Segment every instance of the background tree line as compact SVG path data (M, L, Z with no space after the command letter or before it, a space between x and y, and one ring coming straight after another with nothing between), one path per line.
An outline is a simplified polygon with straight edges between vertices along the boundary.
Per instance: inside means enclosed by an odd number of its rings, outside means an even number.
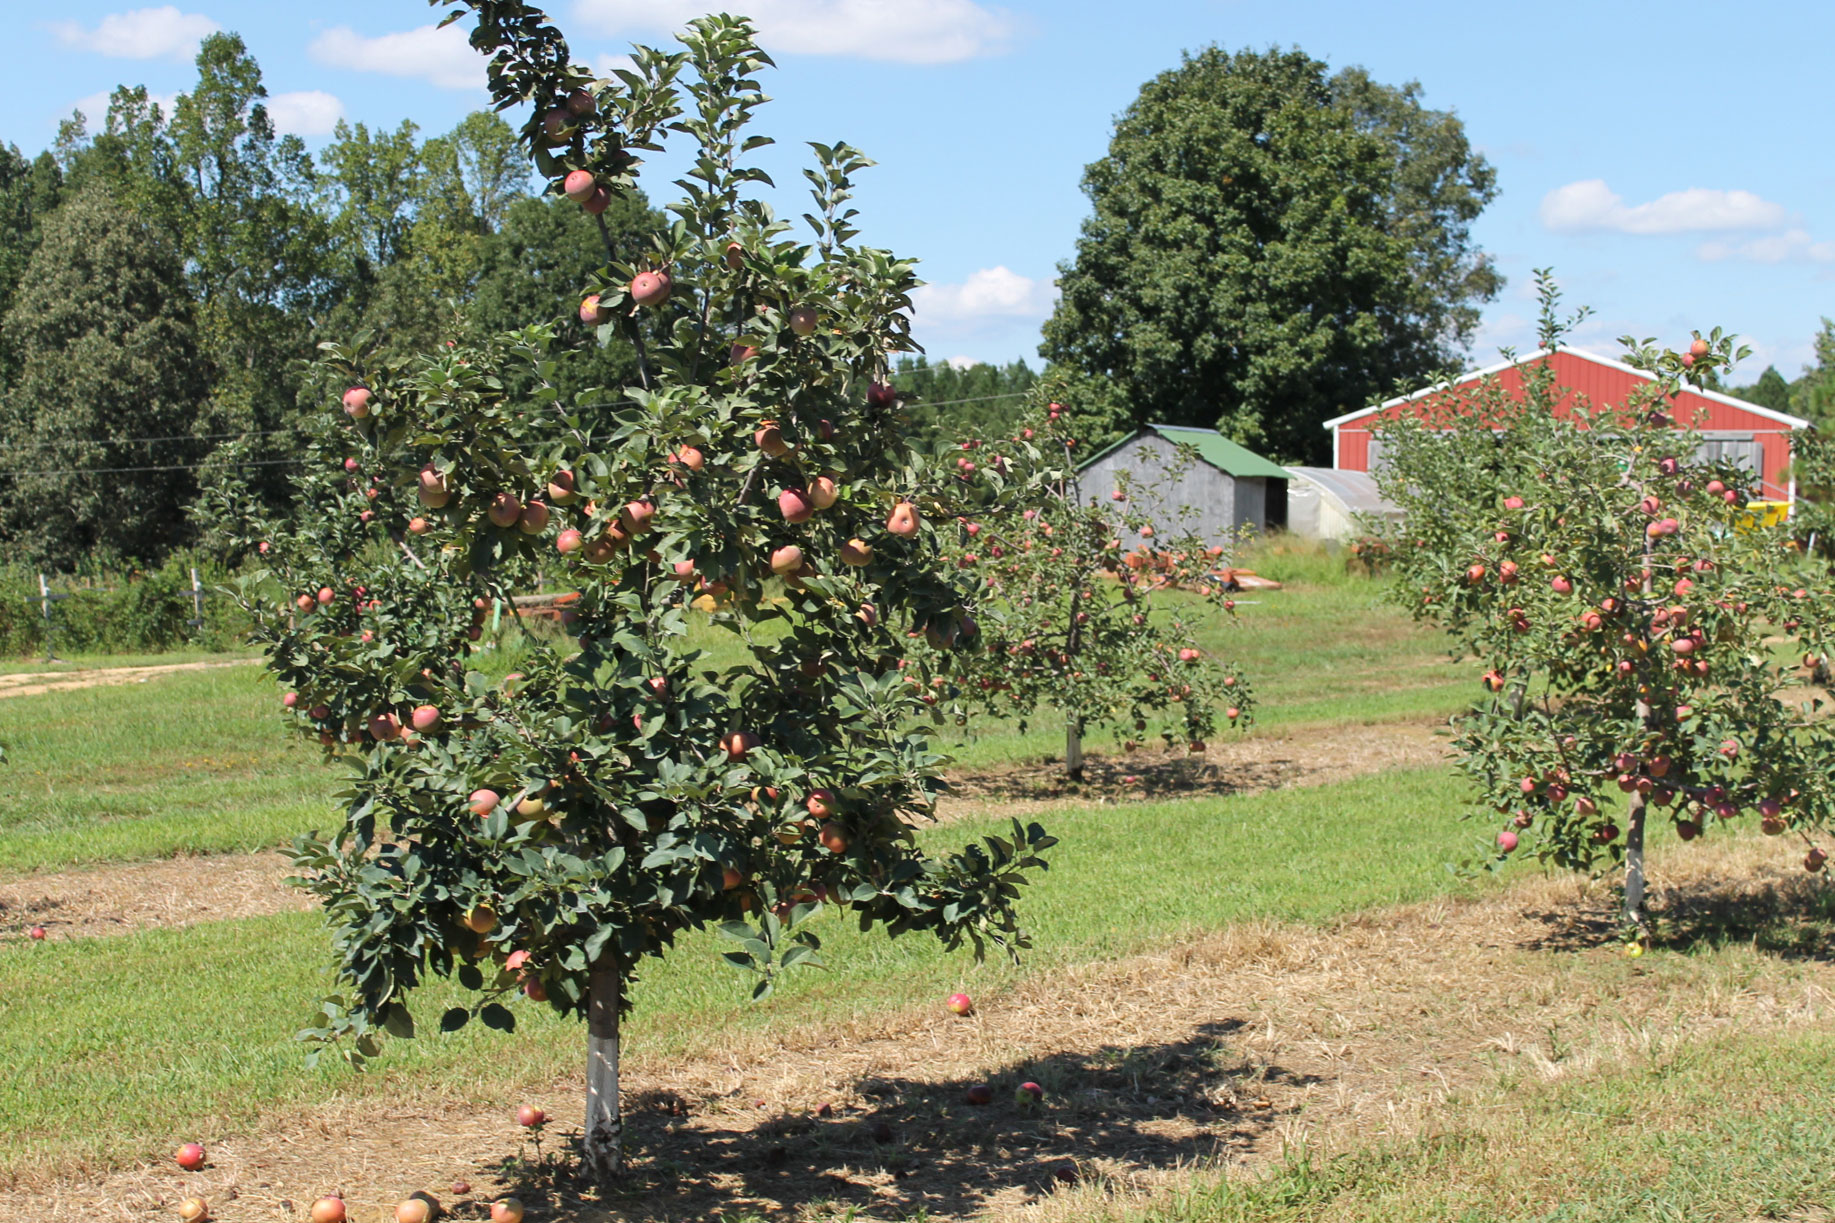
M624 385L635 359L620 345L601 348L577 319L576 288L604 257L593 220L567 201L533 196L511 127L493 113L474 113L443 135L343 124L317 153L272 128L259 67L237 35L214 34L200 45L197 85L164 114L142 89L117 89L99 122L73 117L35 158L0 146L0 548L9 559L61 569L157 560L208 532L186 515L204 480L238 480L279 501L297 457L299 413L323 409L306 382L316 344L370 334L389 355L426 351L444 340L550 322L556 330L563 389ZM1231 52L1210 46L1146 82L1082 181L1092 206L1070 258L1059 266L1060 298L1043 331L1044 368L900 361L894 380L915 399L910 426L931 444L1006 430L1030 392L1065 402L1076 437L1092 450L1137 425L1159 422L1214 427L1281 462L1328 462L1323 420L1465 363L1481 309L1503 282L1469 227L1498 191L1494 173L1452 112L1426 108L1418 85L1386 86L1356 67L1337 71L1297 49ZM1835 417L1835 325L1824 319L1815 364L1793 383L1773 369L1739 394L1828 426ZM614 204L605 217L615 241L641 243L664 219L640 197Z
M574 204L531 196L526 167L509 125L493 113L473 113L447 134L424 137L410 121L388 131L343 123L315 157L297 137L277 135L267 113L260 69L238 36L216 33L199 48L197 85L164 113L141 88L118 88L98 123L78 114L62 124L54 147L32 158L0 145L0 474L0 548L9 558L65 570L130 561L148 563L199 538L186 510L205 479L236 478L280 499L295 459L307 364L319 340L371 331L387 353L426 350L447 337L555 321L560 347L585 350L563 373L575 385L622 385L632 356L618 347L600 349L576 317L576 287L604 258L597 227ZM646 235L661 219L640 199L617 202L604 216L615 238Z

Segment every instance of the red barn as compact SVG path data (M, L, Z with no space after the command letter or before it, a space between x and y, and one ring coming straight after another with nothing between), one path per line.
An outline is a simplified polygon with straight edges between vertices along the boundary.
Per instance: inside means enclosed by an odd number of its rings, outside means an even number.
M1555 411L1566 416L1576 395L1595 405L1623 404L1636 384L1653 380L1650 374L1614 360L1563 346L1466 374L1450 385L1439 385L1328 421L1325 426L1332 431L1334 468L1365 473L1381 463L1381 441L1372 432L1373 422L1420 409L1450 389L1468 388L1493 375L1511 394L1521 396L1522 367L1544 357L1552 363L1559 387L1568 392ZM1807 427L1808 421L1714 391L1684 389L1676 398L1676 419L1702 433L1705 455L1740 462L1756 474L1760 499L1794 504L1795 487L1791 471L1791 431Z

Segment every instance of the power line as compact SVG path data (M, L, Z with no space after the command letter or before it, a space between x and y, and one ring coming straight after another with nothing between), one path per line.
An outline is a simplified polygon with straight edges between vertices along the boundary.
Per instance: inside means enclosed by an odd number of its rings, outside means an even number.
M205 441L259 437L296 433L297 429L287 428L271 430L229 433L172 435L160 437L115 437L54 439L11 443L18 448L50 448L60 446L99 445L117 445L187 441Z
M306 460L295 459L264 460L228 463L209 463L190 465L164 465L103 468L67 468L32 471L0 472L0 477L11 478L41 476L193 471L275 466L300 464Z

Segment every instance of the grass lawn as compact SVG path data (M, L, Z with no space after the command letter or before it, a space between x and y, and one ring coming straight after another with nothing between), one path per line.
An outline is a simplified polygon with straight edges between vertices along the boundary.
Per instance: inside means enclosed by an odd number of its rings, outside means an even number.
M1020 975L1124 955L1249 918L1322 921L1356 910L1469 888L1441 868L1464 850L1472 834L1446 817L1459 801L1459 782L1443 770L1412 770L1333 785L1224 799L1087 808L1052 814L1050 826L1064 841L1024 905L1036 945L1021 965L944 955L933 941L860 936L836 918L824 919L829 970L794 973L770 1001L748 1006L745 980L721 964L711 938L687 939L668 962L648 967L638 989L630 1052L636 1060L711 1050L735 1029L848 1020L926 1001L965 985L985 999ZM10 942L0 954L0 1064L12 1069L0 1082L0 1182L52 1168L92 1170L167 1151L182 1135L208 1138L247 1127L275 1109L336 1094L384 1090L397 1086L462 1089L472 1098L580 1069L581 1029L522 1002L523 1034L504 1038L473 1025L455 1036L393 1042L379 1070L357 1078L336 1067L305 1072L293 1034L326 984L327 943L316 916L288 914L67 943ZM414 999L426 1027L458 990L441 983ZM932 843L960 842L975 830L965 822L931 831Z
M1669 1220L1691 1223L1740 1223L1755 1219L1820 1219L1835 1194L1835 1175L1827 1155L1835 1146L1835 1110L1829 1106L1829 1084L1835 1076L1835 1032L1811 1030L1770 1037L1736 1036L1702 1041L1632 1068L1467 1098L1448 1107L1431 1137L1370 1147L1319 1163L1295 1161L1268 1177L1215 1183L1180 1195L1168 1206L1128 1217L1147 1223L1591 1223Z
M331 825L340 766L323 764L319 749L284 730L272 683L258 667L229 667L162 675L147 682L0 699L0 739L9 753L3 774L15 799L0 812L0 875L188 853L235 852L283 844L302 831ZM1305 723L1352 724L1454 712L1476 691L1467 669L1447 662L1440 638L1383 601L1382 583L1345 576L1337 563L1312 552L1271 555L1258 562L1262 571L1291 583L1286 590L1246 595L1235 621L1206 623L1199 634L1205 647L1243 662L1259 695L1257 728L1267 731ZM1016 724L981 720L966 730L944 725L935 733L964 769L984 769L1063 752L1062 721L1046 715L1021 732ZM485 670L508 671L514 664L514 651L483 656ZM1113 750L1112 736L1100 729L1087 737L1092 752ZM726 634L708 628L707 646L720 651ZM1155 600L1164 610L1182 597L1164 594ZM162 661L136 658L120 666Z

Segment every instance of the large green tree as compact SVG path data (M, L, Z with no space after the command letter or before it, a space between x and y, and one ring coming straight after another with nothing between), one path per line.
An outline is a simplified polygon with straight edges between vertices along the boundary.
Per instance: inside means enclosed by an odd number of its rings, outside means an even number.
M66 569L95 555L146 559L164 551L183 524L183 506L195 489L194 474L183 466L200 460L200 444L157 447L124 439L179 436L189 433L208 391L180 251L169 236L92 184L50 214L0 332L20 363L17 375L0 399L0 499L0 524L11 555Z
M1324 458L1323 419L1452 363L1476 329L1478 304L1494 296L1502 280L1470 238L1469 225L1496 192L1494 172L1470 146L1455 115L1422 107L1418 86L1386 87L1356 68L1336 74L1300 50L1231 53L1212 46L1148 82L1118 121L1107 156L1087 167L1082 185L1093 205L1072 261L1060 267L1060 300L1040 350L1049 360L1112 382L1135 420L1213 426L1289 461Z
M16 146L0 145L0 317L4 317L38 241L41 222L57 204L62 188L62 172L48 151L28 160ZM10 381L14 365L4 344L0 342L0 388Z
M588 387L622 387L636 378L635 350L622 338L611 338L602 345L595 328L580 321L581 284L606 261L605 239L593 218L568 200L548 197L518 199L508 207L501 230L483 240L476 284L469 308L469 317L482 334L506 330L534 321L554 320L557 347L579 353L580 358L563 362L554 375L564 393L573 395ZM626 252L644 248L667 224L636 188L616 196L601 215L614 248Z
M1802 376L1793 384L1791 392L1791 411L1810 420L1817 428L1826 432L1835 428L1835 320L1825 317L1821 321L1821 328L1814 339L1815 363L1806 367Z

